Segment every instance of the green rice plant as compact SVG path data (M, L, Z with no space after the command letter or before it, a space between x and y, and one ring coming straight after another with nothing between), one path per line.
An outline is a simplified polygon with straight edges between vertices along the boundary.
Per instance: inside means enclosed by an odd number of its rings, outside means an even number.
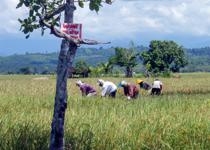
M65 148L76 150L99 149L107 150L114 149L119 150L123 149L127 150L144 149L197 149L205 150L209 149L210 145L210 74L206 73L199 73L195 74L181 74L181 78L160 78L164 83L163 95L157 97L148 95L145 91L141 90L141 95L137 100L129 101L124 97L122 93L118 93L116 99L104 98L100 98L100 90L96 83L97 78L80 79L94 86L97 90L98 96L90 98L82 97L78 89L75 85L76 79L70 79L68 84L69 94L65 125ZM48 149L49 144L51 123L54 103L55 87L55 76L44 76L48 78L39 78L42 76L0 76L0 149L5 150L37 150L35 149L43 150ZM134 84L137 78L109 78L107 77L103 80L110 80L117 84L122 80L126 80ZM143 79L151 83L154 79Z

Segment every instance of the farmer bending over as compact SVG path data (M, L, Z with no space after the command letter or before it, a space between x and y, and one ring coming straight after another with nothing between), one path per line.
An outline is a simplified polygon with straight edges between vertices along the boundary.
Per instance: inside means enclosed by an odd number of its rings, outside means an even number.
M127 98L128 100L137 98L139 94L139 91L136 85L134 85L130 84L125 81L120 81L122 82L118 85L122 87L123 87L124 91L124 95L128 97Z
M151 95L160 95L162 91L163 86L162 82L158 79L155 79L154 83L152 84L152 88Z
M117 87L115 84L109 81L105 81L101 79L100 79L96 82L98 82L98 84L101 88L102 89L101 96L104 97L107 95L114 98L116 97Z
M82 96L88 96L86 97L95 96L97 94L95 89L91 86L87 84L82 82L83 81L78 80L76 83L77 86L79 87L82 94Z
M145 90L150 90L152 87L150 84L142 80L138 79L137 78L137 82L136 80L137 84L139 84L140 88L144 89Z

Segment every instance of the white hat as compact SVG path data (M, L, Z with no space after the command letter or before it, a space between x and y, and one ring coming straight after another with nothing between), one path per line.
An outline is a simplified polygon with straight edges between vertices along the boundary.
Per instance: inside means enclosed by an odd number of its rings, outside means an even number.
M121 84L123 86L127 85L127 82L125 81L121 81L120 85Z
M84 83L80 80L79 80L75 82L77 83L76 84L80 86Z
M98 81L98 84L104 84L104 80L100 79L98 79L97 83Z

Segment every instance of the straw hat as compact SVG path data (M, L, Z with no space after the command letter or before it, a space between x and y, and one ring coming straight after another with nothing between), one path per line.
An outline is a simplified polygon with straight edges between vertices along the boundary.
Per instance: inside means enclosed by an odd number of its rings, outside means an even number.
M144 81L140 79L138 79L137 78L136 83L139 84Z

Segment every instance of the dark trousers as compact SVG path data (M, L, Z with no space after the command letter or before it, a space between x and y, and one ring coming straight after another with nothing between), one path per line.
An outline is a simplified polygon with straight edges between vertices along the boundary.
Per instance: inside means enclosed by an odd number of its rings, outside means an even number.
M159 88L152 88L151 95L160 95L161 93L161 89Z
M116 94L117 90L114 91L109 94L110 98L111 97L115 98L116 96Z

